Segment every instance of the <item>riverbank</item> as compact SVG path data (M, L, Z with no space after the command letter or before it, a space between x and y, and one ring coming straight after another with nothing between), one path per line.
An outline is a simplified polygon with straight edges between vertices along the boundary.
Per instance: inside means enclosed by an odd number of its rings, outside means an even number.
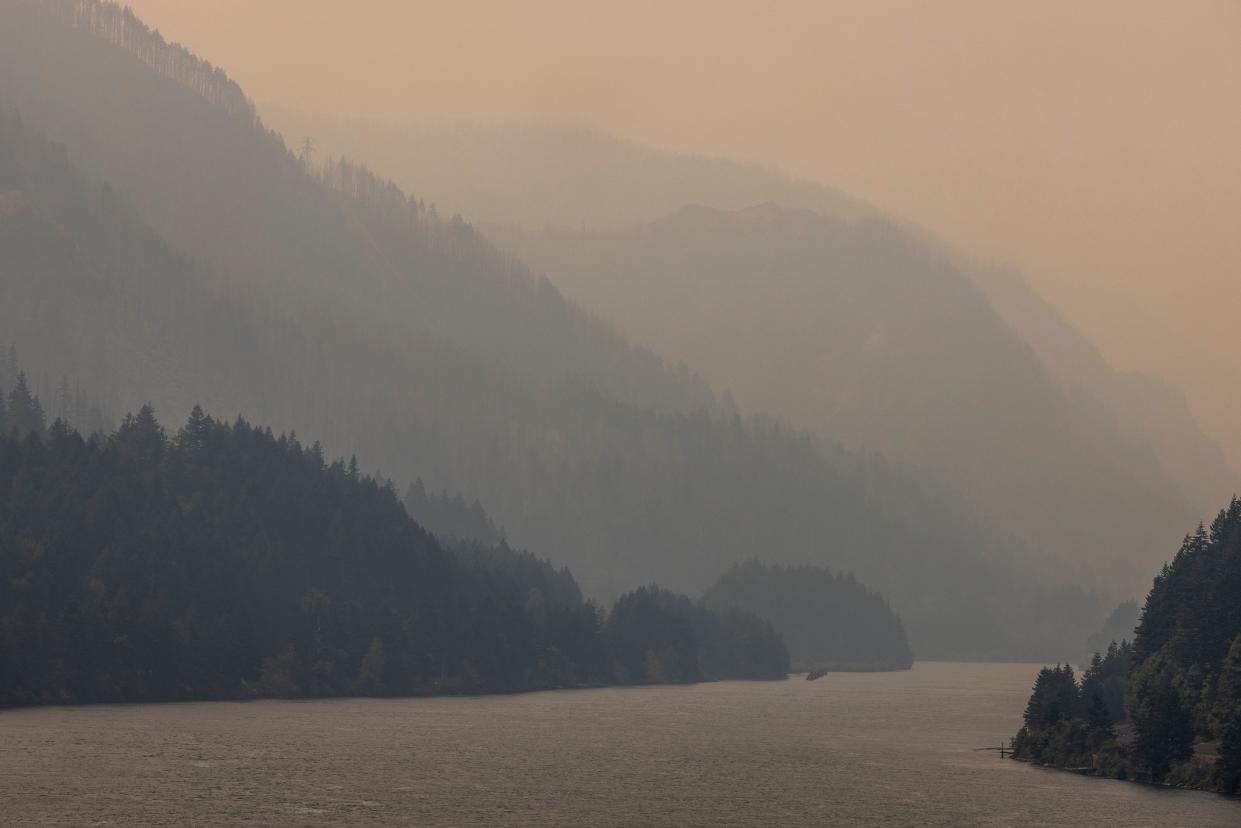
M1233 796L1233 792L1222 787L1217 762L1219 751L1219 740L1197 740L1192 744L1188 757L1173 762L1158 778L1139 763L1135 756L1140 750L1135 744L1134 726L1127 722L1112 726L1091 729L1080 721L1061 721L1054 727L1033 731L1024 727L1012 741L1012 759L1038 767L1085 776L1131 782L1157 787L1201 791Z

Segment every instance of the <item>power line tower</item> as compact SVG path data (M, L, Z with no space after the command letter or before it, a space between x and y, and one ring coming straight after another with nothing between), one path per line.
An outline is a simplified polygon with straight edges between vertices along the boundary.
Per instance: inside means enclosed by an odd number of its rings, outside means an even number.
M315 151L315 145L313 140L310 136L306 136L301 143L298 153L298 157L305 167L309 167Z

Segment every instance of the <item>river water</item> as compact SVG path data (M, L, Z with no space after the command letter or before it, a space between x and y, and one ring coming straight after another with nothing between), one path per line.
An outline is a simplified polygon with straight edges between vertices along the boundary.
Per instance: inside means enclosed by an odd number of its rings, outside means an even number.
M1030 665L919 663L912 672L831 675L817 682L725 683L692 686L547 692L500 697L381 700L279 701L32 709L0 713L0 825L558 825L1195 826L1241 826L1241 802L1205 793L1166 790L1028 767L974 748L998 744L1014 732L1037 667Z

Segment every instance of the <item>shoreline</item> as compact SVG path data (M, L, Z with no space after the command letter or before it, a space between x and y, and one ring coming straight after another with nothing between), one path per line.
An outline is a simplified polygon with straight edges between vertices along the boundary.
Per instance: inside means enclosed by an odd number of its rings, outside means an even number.
M1006 760L1015 761L1042 770L1050 772L1071 774L1106 781L1112 781L1137 785L1157 789L1190 791L1211 794L1232 801L1241 801L1241 795L1230 794L1213 788L1188 784L1172 784L1138 779L1128 776L1119 777L1105 774L1093 768L1070 768L1038 763L1026 758L1009 755Z

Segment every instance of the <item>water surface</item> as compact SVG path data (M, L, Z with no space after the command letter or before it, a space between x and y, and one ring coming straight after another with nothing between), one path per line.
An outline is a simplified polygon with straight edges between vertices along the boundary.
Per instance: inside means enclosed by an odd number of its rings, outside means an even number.
M0 713L0 821L7 825L567 825L1190 826L1241 826L1241 801L1204 793L1167 790L1037 769L974 748L997 744L1015 731L1037 667L1026 665L919 663L912 672L831 675L817 682L727 683L674 687L566 691L495 697L396 700L280 701L33 709Z

